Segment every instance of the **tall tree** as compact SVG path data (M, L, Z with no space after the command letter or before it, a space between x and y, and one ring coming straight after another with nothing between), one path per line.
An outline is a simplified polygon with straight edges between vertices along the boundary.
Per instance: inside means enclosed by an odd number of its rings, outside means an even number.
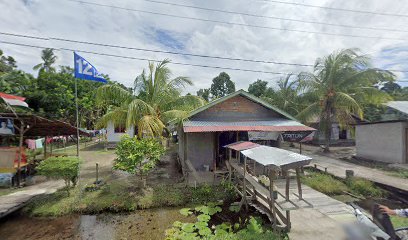
M210 89L199 89L201 90L197 91L197 96L201 97L208 102L210 99Z
M3 55L3 51L1 49L0 52L0 76L8 72L10 72L16 68L17 67L16 62L14 58L10 56L7 56Z
M267 90L268 81L263 81L259 79L258 80L249 85L248 90L249 93L257 97L262 97L260 96L264 95Z
M128 91L116 85L105 85L97 89L97 93L96 98L99 104L110 105L110 110L99 121L99 125L106 126L110 120L115 124L128 127L132 126L136 126L139 137L146 135L151 136L161 136L165 123L171 120L177 119L181 119L187 116L188 112L206 103L202 98L193 95L181 96L181 92L184 87L192 84L191 80L186 77L181 77L171 78L171 70L166 66L170 61L166 59L156 65L150 61L148 71L143 70L142 74L138 76L134 82L134 86L133 91Z
M309 105L302 111L298 114L298 118L306 122L316 117L320 119L320 129L324 132L325 138L325 152L330 151L331 130L333 121L337 120L342 128L349 127L349 123L353 121L352 115L354 114L363 119L363 114L362 105L369 102L374 104L383 102L388 100L389 96L374 86L384 83L386 81L393 81L394 77L392 73L373 68L370 68L370 59L364 55L360 55L356 49L345 49L331 54L321 59L317 59L312 73L305 72L298 75L301 81L305 84L309 99Z
M294 78L292 74L288 74L286 77L282 78L278 81L278 88L275 90L270 89L266 89L265 93L262 96L263 99L275 106L289 113L290 114L294 115L298 114L301 107L301 100L302 86L298 78Z
M223 72L221 72L218 76L213 79L212 84L210 90L211 93L214 98L219 98L235 92L235 82L231 81L230 77L227 73Z
M42 51L42 55L41 57L43 61L43 62L38 64L33 67L33 70L45 71L46 72L55 72L55 68L53 66L55 63L57 59L57 57L54 53L54 49L50 48L47 48Z

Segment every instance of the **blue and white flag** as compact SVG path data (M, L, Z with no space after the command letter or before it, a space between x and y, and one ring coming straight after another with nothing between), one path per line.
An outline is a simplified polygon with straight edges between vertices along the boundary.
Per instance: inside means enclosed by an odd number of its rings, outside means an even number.
M96 68L86 60L74 52L74 66L75 78L88 80L100 82L105 83L107 83L107 80L99 73L98 72Z

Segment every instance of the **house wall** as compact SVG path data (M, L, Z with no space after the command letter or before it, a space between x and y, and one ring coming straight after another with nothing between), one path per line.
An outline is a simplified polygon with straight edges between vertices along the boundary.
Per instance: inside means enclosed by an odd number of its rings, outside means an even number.
M197 114L190 118L192 120L198 120L231 121L244 120L242 121L261 120L269 120L272 118L283 117L278 113L267 108L244 97L238 95L232 98L228 99L209 108Z
M391 123L382 123L362 125L356 125L356 156L366 159L377 161L392 163L406 163L406 139L405 132L408 125L404 122L395 122Z
M204 169L203 165L209 165L211 169L214 160L215 142L215 133L209 132L204 133L187 133L185 141L186 143L185 147L187 147L187 157L193 165L197 171L203 171Z
M134 127L132 126L128 129L127 129L125 133L115 133L115 128L113 122L108 122L107 127L107 141L110 143L114 143L119 142L122 136L126 134L127 134L131 137L135 136L134 135Z

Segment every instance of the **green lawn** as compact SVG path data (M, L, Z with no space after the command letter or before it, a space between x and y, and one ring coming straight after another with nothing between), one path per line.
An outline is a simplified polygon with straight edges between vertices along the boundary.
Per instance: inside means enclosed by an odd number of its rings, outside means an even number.
M391 220L393 224L394 228L408 227L408 218L406 218L395 216L391 216Z

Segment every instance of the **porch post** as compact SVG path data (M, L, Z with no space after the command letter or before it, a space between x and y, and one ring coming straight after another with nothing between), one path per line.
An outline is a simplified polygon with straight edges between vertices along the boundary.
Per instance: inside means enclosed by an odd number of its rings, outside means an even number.
M299 199L301 200L303 199L302 194L302 190L300 178L300 174L299 167L297 167L296 170L296 175L298 190Z
M273 227L276 228L277 222L276 212L275 205L275 200L273 195L274 187L273 188L274 183L275 171L274 169L270 169L269 172L270 173L269 176L270 184L269 188L270 202L270 210L272 211L273 217Z

